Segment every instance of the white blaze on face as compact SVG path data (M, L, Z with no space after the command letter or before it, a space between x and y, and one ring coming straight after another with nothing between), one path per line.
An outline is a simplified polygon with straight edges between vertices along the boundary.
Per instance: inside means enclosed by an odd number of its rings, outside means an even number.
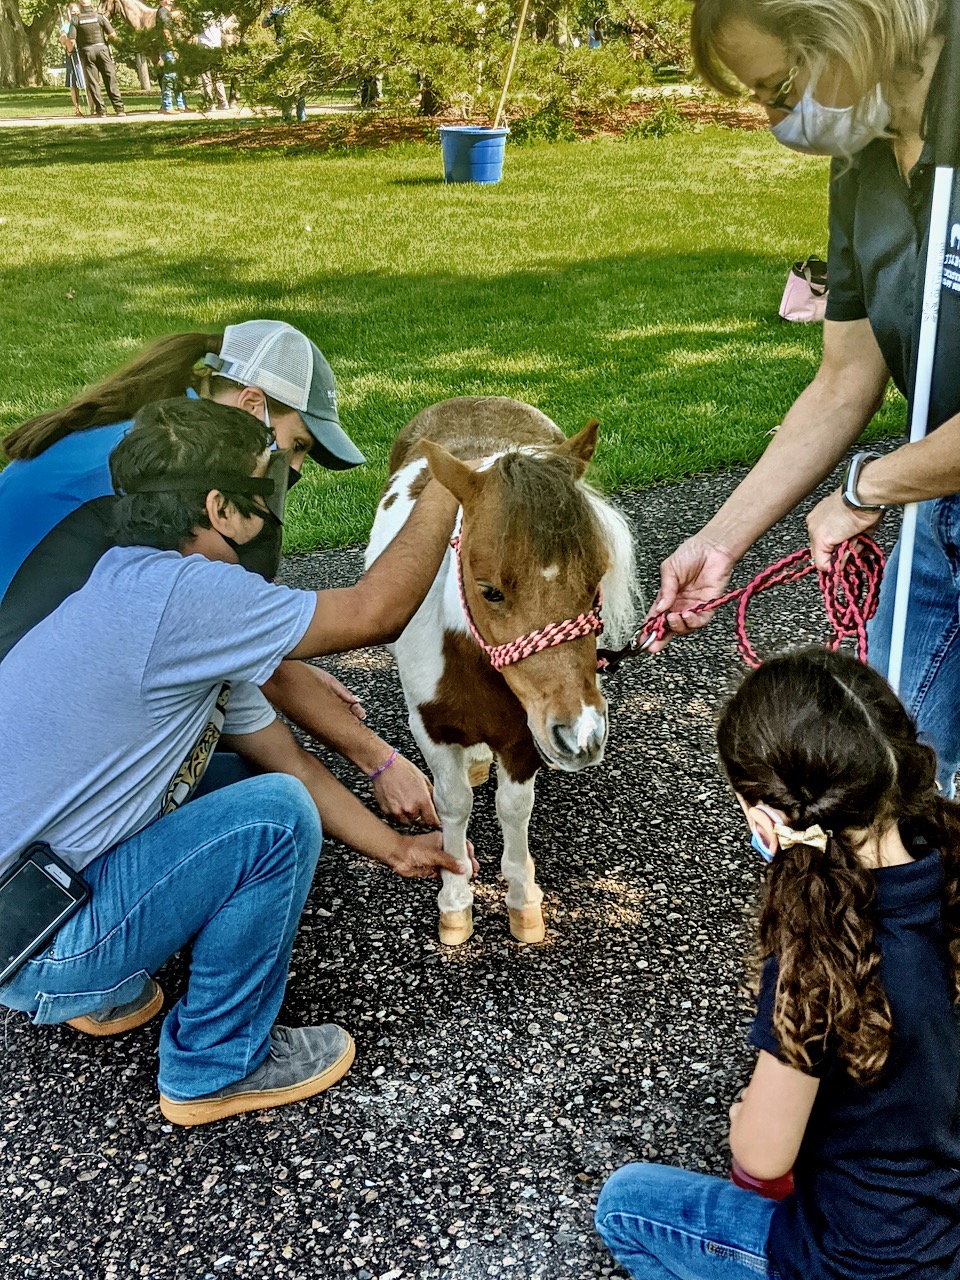
M550 581L555 580L559 573L559 567L556 563L543 569L542 574L545 580Z
M590 745L603 740L606 730L606 719L605 715L592 706L583 706L577 719L574 723L577 747L581 752L586 750Z

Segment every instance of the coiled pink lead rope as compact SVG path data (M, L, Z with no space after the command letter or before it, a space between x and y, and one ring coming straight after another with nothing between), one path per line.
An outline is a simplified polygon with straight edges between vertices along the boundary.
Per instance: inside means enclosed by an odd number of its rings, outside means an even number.
M865 662L867 658L867 624L876 611L885 562L883 553L877 543L867 535L839 545L829 569L825 572L816 570L809 548L799 549L764 569L746 585L683 611L684 615L698 615L738 601L736 627L738 650L748 666L755 668L761 663L747 635L746 616L751 601L764 591L799 581L816 571L818 575L826 612L834 633L827 646L835 650L846 640L855 640L858 659ZM670 633L666 612L648 620L622 650L598 650L598 666L606 674L616 670L623 658L641 652L650 642L661 640Z

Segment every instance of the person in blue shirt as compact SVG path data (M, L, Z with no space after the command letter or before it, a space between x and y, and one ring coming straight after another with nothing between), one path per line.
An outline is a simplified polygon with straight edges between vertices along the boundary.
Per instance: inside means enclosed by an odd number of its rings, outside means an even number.
M254 320L227 326L222 333L178 333L152 342L124 366L62 407L44 413L15 429L2 443L11 462L0 474L0 662L30 629L85 583L97 561L113 544L115 497L109 469L110 452L130 431L134 414L147 403L185 393L241 408L269 425L279 446L291 459L290 479L297 480L306 457L339 471L363 463L364 457L340 426L333 373L319 349L300 331L280 321ZM321 669L298 662L283 662L263 689L274 706L301 728L345 757L368 776L381 811L401 822L439 826L430 785L422 773L361 722L364 712L353 695Z
M286 45L286 32L285 21L290 13L290 4L273 6L262 21L262 27L272 28L277 46L282 50ZM295 115L298 123L306 122L306 99L302 88L296 96L288 96L281 99L281 108L282 118L285 123L292 123Z
M67 8L67 17L60 26L59 42L65 50L65 86L70 93L76 116L81 117L85 114L80 105L80 93L86 89L85 81L79 55L73 41L69 37L70 27L79 15L80 9L78 3L71 3Z
M600 1194L597 1229L618 1261L638 1280L776 1277L787 1280L941 1280L960 1275L960 1024L955 1013L960 985L960 806L939 794L934 751L919 742L914 723L879 674L846 655L813 648L771 660L749 675L722 714L716 734L721 761L749 825L754 847L770 865L755 960L762 974L751 1043L760 1051L750 1083L730 1112L730 1145L740 1181L773 1182L793 1170L794 1191L778 1201L719 1178L651 1164L628 1165L613 1175Z

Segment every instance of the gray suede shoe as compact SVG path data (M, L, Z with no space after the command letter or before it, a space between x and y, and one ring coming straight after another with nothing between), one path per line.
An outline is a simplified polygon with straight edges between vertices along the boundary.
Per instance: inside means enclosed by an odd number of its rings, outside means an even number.
M355 1058L356 1046L350 1034L334 1023L315 1027L299 1028L274 1027L270 1033L270 1049L266 1060L245 1078L216 1092L189 1101L174 1101L160 1094L160 1111L169 1121L182 1126L200 1125L242 1113L284 1105L316 1095L340 1080L349 1069Z
M156 980L150 979L140 996L126 1004L105 1008L95 1013L67 1020L66 1024L88 1035L99 1037L111 1036L142 1026L162 1008L164 997L163 992Z

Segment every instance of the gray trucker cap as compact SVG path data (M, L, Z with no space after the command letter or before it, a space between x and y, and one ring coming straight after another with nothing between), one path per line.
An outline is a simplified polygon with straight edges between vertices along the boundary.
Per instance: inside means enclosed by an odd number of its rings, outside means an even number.
M207 354L204 362L217 373L238 383L256 387L274 399L298 411L315 440L311 455L315 461L330 469L348 469L365 462L365 458L340 426L333 373L323 355L314 343L297 329L282 321L254 320L226 326L219 355Z

